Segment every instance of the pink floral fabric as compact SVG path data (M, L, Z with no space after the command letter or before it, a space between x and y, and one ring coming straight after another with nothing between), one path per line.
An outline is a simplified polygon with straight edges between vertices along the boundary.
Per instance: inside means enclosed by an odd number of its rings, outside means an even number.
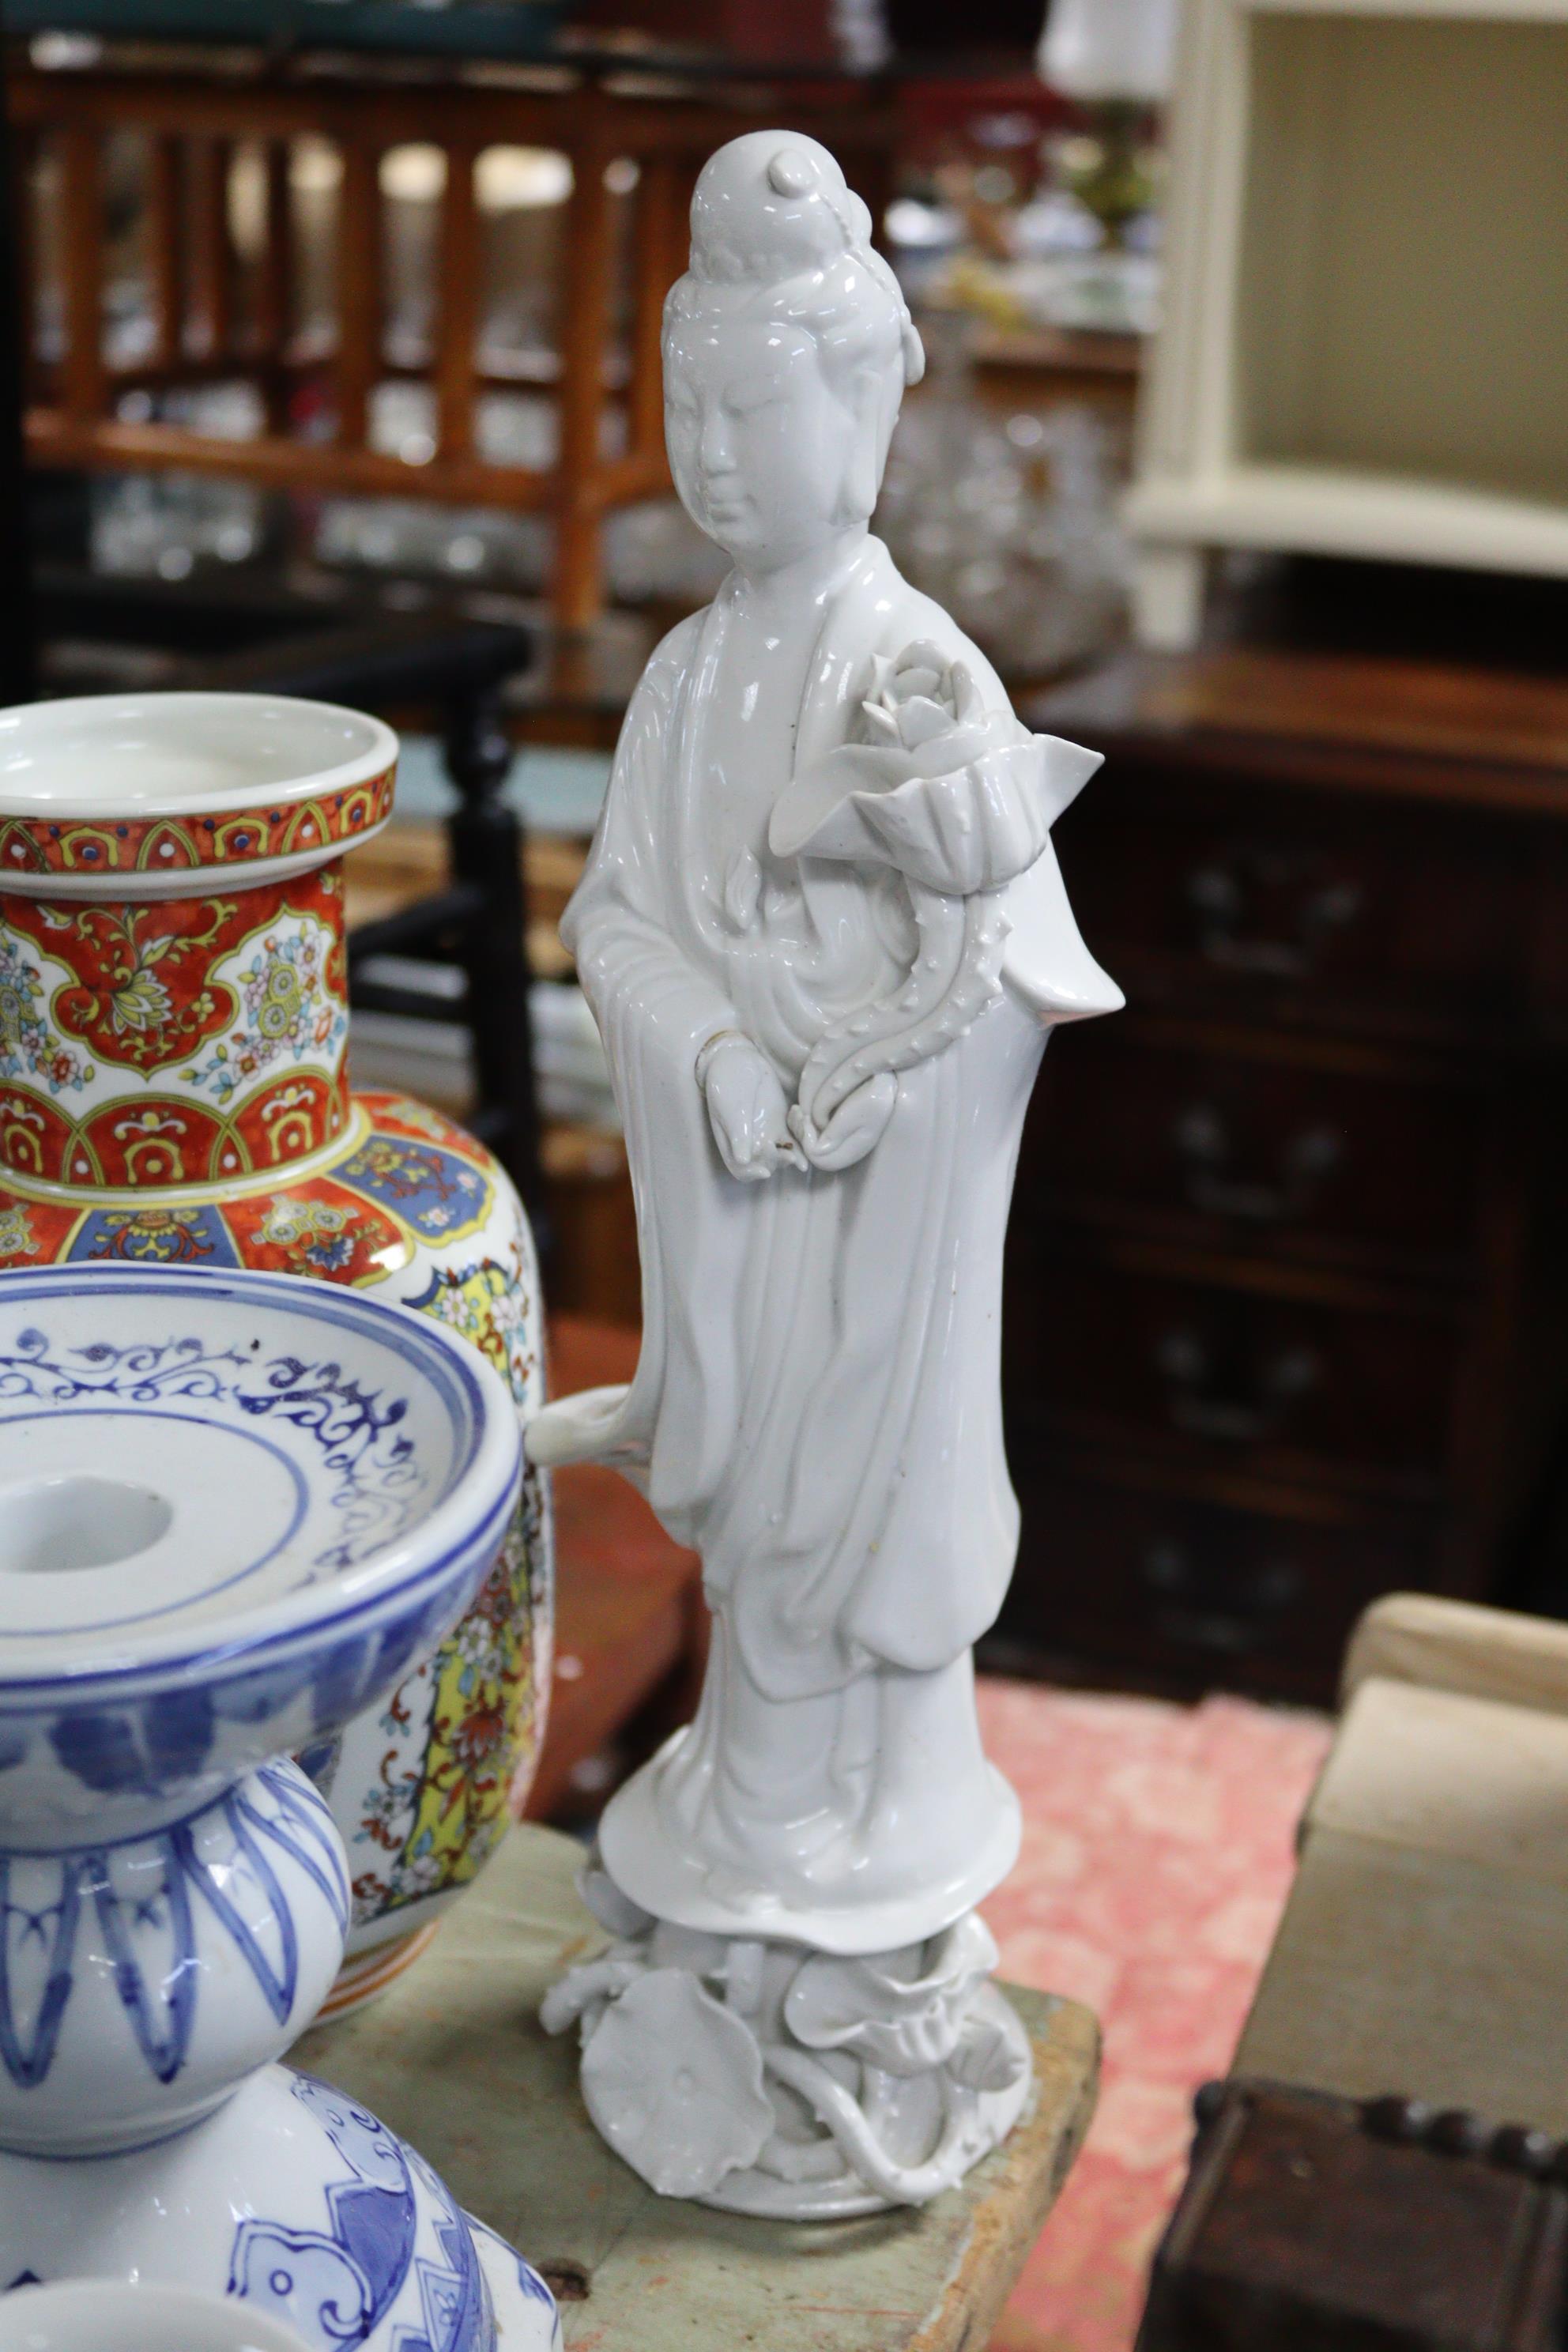
M1325 1719L1216 1696L1194 1707L988 1679L981 1685L981 1717L987 1751L1020 1793L1026 1830L1018 1868L984 1908L1008 1979L1082 2000L1101 2018L1106 2050L1100 2106L1085 2148L999 2325L991 2352L1130 2352L1142 2306L1149 2261L1185 2172L1193 2089L1226 2068L1289 1885L1295 1825L1329 1744Z

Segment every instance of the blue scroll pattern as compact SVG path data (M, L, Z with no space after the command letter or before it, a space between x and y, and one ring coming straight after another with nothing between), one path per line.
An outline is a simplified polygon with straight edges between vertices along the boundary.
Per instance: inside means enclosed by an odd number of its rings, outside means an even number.
M64 1410L120 1402L141 1409L181 1400L230 1404L249 1421L269 1419L289 1423L311 1435L337 1482L329 1497L340 1518L337 1538L313 1563L318 1570L346 1568L398 1535L420 1508L428 1479L416 1462L414 1443L399 1428L407 1412L407 1399L365 1391L334 1361L313 1363L281 1355L263 1366L239 1349L210 1347L197 1336L118 1346L106 1340L55 1350L43 1330L22 1330L9 1350L0 1350L0 1406L28 1401Z

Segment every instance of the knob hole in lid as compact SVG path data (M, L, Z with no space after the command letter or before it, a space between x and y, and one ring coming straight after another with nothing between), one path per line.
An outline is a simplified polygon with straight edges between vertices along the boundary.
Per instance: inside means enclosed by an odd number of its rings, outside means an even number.
M166 1534L175 1516L173 1502L156 1491L132 1483L73 1471L0 1488L0 1576L69 1573L109 1567L142 1553Z

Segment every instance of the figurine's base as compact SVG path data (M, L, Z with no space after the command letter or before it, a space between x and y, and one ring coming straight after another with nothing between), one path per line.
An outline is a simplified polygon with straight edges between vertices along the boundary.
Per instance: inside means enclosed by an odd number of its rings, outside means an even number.
M893 2197L868 2188L865 2178L846 2163L832 2179L803 2180L784 2179L759 2166L729 2175L714 2191L695 2200L716 2208L765 2218L800 2221L825 2221L859 2218L929 2198ZM1005 2140L1023 2114L1032 2084L1026 2037L1005 1997L991 1985L983 1985L975 1997L972 2015L994 2026L1008 2050L1016 2055L1019 2069L1014 2082L1000 2091L977 2093L963 2121L946 2136L938 2169L942 2177L931 2195L955 2184L979 2161Z
M504 2243L468 2220L437 2173L372 2115L330 2086L272 2066L253 2078L203 2123L150 2147L77 2160L0 2154L0 2287L74 2277L149 2281L237 2297L294 2329L308 2342L383 2352L432 2340L474 2352L553 2352L559 2342L558 2315L547 2287Z
M935 1819L929 1819L923 1852L910 1839L914 1864L879 1887L867 1885L873 1863L887 1870L886 1850L859 1854L836 1886L778 1888L762 1865L753 1878L738 1869L717 1870L683 1839L662 1796L666 1777L681 1769L695 1745L695 1727L685 1727L617 1790L601 1820L599 1837L605 1868L616 1888L648 1915L709 1936L771 1939L840 1955L886 1952L921 1942L989 1896L1014 1869L1021 1845L1021 1812L1016 1793L973 1742L973 1769L961 1780L963 1760L954 1757L941 1813L948 1832L938 1853ZM961 1690L973 1724L967 1659Z
M929 1940L879 1954L842 1958L792 1942L710 1936L636 1914L601 1869L590 1864L583 1891L605 1924L626 1930L603 1957L572 1969L546 1996L542 2021L552 2033L580 2025L584 2098L600 2135L657 2192L742 2212L802 2221L838 2220L928 2201L950 2188L1005 2137L1023 2111L1031 2078L1027 2040L1012 2007L987 1979L997 1956L987 1929L973 1912Z

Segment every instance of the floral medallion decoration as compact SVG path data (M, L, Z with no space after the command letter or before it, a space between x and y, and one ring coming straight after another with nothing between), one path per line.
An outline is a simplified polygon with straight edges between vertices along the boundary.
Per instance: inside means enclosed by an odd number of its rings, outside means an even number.
M149 1187L245 1176L322 1150L345 1130L347 1113L342 883L339 876L314 874L233 898L82 903L6 897L0 919L0 1076L11 1082L0 1102L0 1162L25 1176L84 1187Z
M521 1267L487 1258L461 1265L437 1267L426 1289L409 1303L433 1315L467 1338L490 1359L510 1385L521 1404L524 1400L537 1366L537 1336L531 1327Z
M40 1078L54 1097L67 1090L78 1092L97 1074L78 1047L66 1043L41 1011L46 987L37 968L29 961L24 940L0 927L0 1076L12 1079Z
M428 1241L457 1239L483 1220L488 1203L489 1187L481 1171L435 1147L416 1144L379 1134L342 1163L343 1179L401 1217Z
M307 1053L334 1060L347 1035L347 1009L324 986L324 965L336 942L325 926L310 922L288 936L268 932L238 976L245 1014L239 1024L217 1042L206 1062L185 1072L185 1077L226 1108L262 1071L284 1055L298 1063Z
M520 1750L532 1748L532 1692L527 1634L531 1613L528 1547L517 1526L468 1613L433 1658L399 1687L382 1719L387 1741L379 1785L371 1794L350 1849L355 1904L382 1913L468 1882L482 1866L507 1822L507 1796ZM521 1708L512 1699L521 1685L527 1688Z
M222 1225L211 1209L195 1206L174 1205L164 1207L142 1206L117 1212L94 1211L86 1218L79 1246L70 1251L71 1257L132 1263L183 1264L223 1264L237 1262L225 1245Z
M27 1209L21 1202L14 1202L0 1209L0 1259L11 1262L21 1262L38 1256L40 1244L35 1234L32 1221Z
M525 1780L543 1727L538 1717L538 1691L548 1684L548 1657L542 1632L549 1620L550 1594L540 1571L548 1553L542 1496L535 1474L526 1475L522 1514L468 1614L434 1657L395 1692L382 1721L385 1740L377 1778L350 1844L355 1904L384 1912L464 1883L477 1873L506 1824L510 1792L521 1769ZM458 1329L496 1364L521 1402L538 1372L523 1266L488 1260L436 1270L426 1289L408 1301Z

